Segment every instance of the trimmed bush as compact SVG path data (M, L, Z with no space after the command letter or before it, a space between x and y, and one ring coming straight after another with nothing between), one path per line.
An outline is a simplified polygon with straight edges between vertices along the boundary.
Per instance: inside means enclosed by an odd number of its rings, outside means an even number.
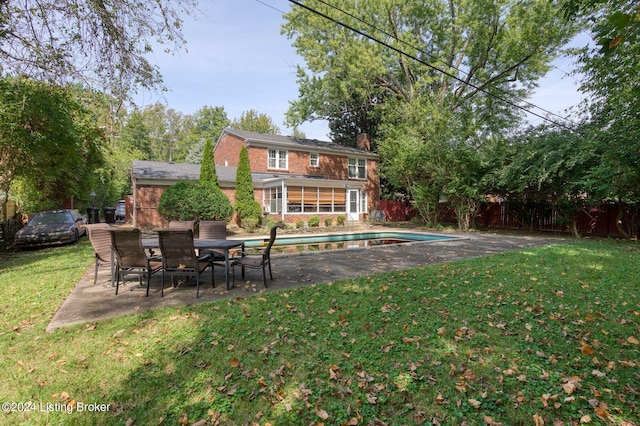
M326 224L324 225L328 227L332 226L333 221L332 218L325 218L324 223Z
M297 223L295 224L297 229L305 227L304 226L304 222L303 220L299 220L295 222Z
M338 215L337 218L337 225L338 225L342 226L346 224L345 223L346 217L343 215Z
M157 212L167 221L178 220L219 220L228 221L231 217L233 213L233 208L229 200L217 186L211 183L196 181L181 181L167 188L161 197Z
M320 223L320 219L319 216L311 216L308 221L308 225L311 227L318 227Z
M257 218L253 217L247 217L242 220L242 225L244 230L248 232L253 232L257 229L259 224L259 220Z

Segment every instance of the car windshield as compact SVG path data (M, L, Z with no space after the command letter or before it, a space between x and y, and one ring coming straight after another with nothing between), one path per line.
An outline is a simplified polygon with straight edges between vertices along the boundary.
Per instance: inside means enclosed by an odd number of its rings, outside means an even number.
M34 216L29 223L29 225L43 225L54 224L67 223L71 224L74 222L72 215L64 211L59 212L38 213Z

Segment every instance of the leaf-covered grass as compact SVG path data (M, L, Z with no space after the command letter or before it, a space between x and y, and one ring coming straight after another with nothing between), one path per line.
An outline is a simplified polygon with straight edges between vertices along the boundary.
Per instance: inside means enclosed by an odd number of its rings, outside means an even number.
M169 308L45 333L46 324L92 260L88 242L73 246L0 257L2 372L1 401L34 402L37 412L0 414L0 424L193 424L336 424L508 424L640 424L639 314L640 248L637 243L585 240L352 280L283 291L269 291L250 298L232 299L177 309ZM64 403L76 408L84 404L110 404L108 412L59 412Z

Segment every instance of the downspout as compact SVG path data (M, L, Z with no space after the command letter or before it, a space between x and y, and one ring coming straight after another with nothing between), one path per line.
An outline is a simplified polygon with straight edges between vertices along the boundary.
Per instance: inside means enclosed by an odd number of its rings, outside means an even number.
M132 215L133 221L133 227L137 229L137 182L134 176L133 169L132 167L131 170L131 176L133 195Z

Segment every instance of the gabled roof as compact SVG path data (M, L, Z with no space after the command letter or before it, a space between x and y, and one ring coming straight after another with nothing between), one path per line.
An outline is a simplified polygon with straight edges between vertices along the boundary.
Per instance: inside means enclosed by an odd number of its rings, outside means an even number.
M139 184L168 185L185 180L199 180L201 164L164 162L137 160L134 160L132 164L132 178ZM262 172L252 172L252 180L254 184L259 184L272 179L285 178L308 179L320 179L316 176L284 173ZM237 167L233 166L222 166L216 165L216 174L221 185L228 184L235 186Z
M199 180L201 164L180 163L134 160L132 164L132 178L141 183L147 183L152 182L156 184L162 183L169 184L184 180ZM216 166L216 174L220 182L235 182L236 178L236 167L224 166ZM254 175L253 179L255 182L256 178Z
M223 130L218 142L226 134L233 135L244 140L248 147L253 144L258 146L281 147L291 149L311 152L316 151L327 152L342 155L353 155L364 156L372 158L379 158L377 154L359 148L347 146L331 142L312 139L297 139L292 137L279 135L268 134L239 130L228 127Z

